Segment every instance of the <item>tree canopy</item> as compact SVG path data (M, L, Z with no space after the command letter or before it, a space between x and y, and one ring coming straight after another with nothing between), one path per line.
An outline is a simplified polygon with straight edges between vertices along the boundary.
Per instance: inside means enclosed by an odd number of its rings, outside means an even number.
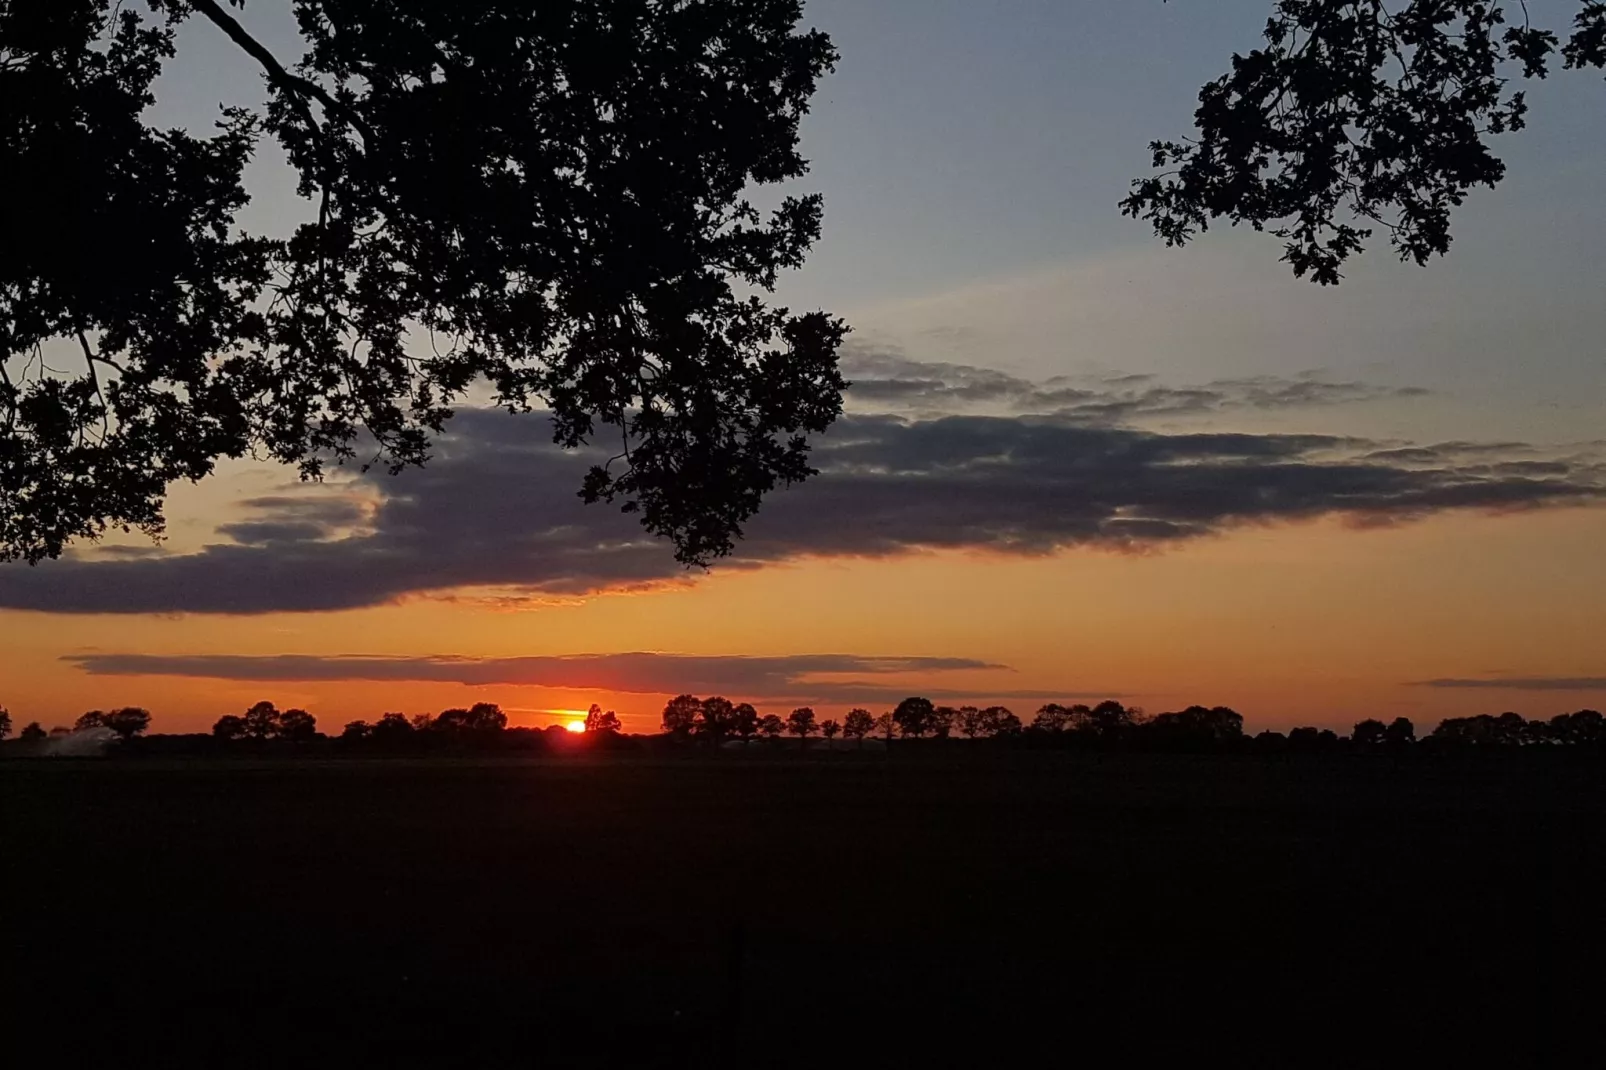
M1264 46L1232 57L1232 71L1202 88L1192 140L1152 142L1154 176L1135 181L1122 211L1149 220L1168 245L1182 245L1222 217L1284 239L1284 258L1296 275L1329 285L1341 281L1340 267L1381 227L1401 258L1422 264L1450 248L1450 215L1476 186L1493 186L1505 176L1505 164L1490 150L1491 137L1523 128L1528 110L1524 92L1511 88L1512 77L1544 78L1557 63L1564 69L1606 68L1606 1L1570 0L1576 11L1566 35L1532 24L1526 3L1489 0L1278 0L1264 30Z
M273 55L217 0L25 0L0 6L0 156L11 192L0 206L8 245L0 271L0 559L39 560L112 527L160 534L169 484L208 475L221 458L271 457L316 478L333 462L402 467L426 462L433 438L476 384L512 412L547 409L557 443L618 446L577 488L586 500L615 502L695 564L727 552L766 492L810 475L807 438L841 413L837 349L847 328L821 311L799 315L765 302L780 270L798 267L821 229L818 196L786 196L766 215L748 200L751 188L804 175L797 125L836 54L826 35L798 30L802 0L471 0L408 5L392 0L292 0L305 54ZM205 20L265 76L264 105L222 110L213 133L155 128L146 121L155 86L187 20ZM307 217L288 236L246 234L236 219L249 198L244 171L264 138L275 139L298 174Z

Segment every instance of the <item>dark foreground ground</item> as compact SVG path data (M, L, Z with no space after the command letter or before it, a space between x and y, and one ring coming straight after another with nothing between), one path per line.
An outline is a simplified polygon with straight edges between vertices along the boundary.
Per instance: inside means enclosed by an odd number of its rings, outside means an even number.
M109 1065L162 1065L187 1056L213 1065L431 1062L440 1065L1055 1065L1232 1053L1249 1065L1603 1065L1606 765L1548 755L1406 759L1349 755L1279 758L1008 754L971 759L896 754L792 759L304 763L0 762L5 1037L44 1039L50 1055L21 1065L67 1065L96 1044L120 1052Z

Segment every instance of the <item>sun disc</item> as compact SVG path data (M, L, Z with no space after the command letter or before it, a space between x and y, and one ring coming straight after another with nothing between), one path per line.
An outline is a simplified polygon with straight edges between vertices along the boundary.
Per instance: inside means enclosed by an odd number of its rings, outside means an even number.
M574 720L568 722L565 727L570 733L583 733L586 729L585 721L581 720Z

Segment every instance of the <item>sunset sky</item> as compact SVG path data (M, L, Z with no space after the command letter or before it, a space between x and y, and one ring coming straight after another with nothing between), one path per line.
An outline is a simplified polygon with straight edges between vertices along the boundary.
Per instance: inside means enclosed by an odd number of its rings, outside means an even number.
M804 128L810 189L826 194L826 232L807 268L782 281L781 302L848 318L849 415L817 445L818 480L774 497L731 562L687 574L629 518L574 497L586 461L554 450L541 417L464 411L430 467L395 477L347 472L315 487L266 464L232 463L203 485L175 487L163 545L121 537L40 566L0 565L0 705L49 727L93 707L148 706L157 731L198 731L262 698L312 711L326 731L356 718L499 701L514 724L545 725L599 701L634 730L653 730L667 695L721 693L777 713L806 703L831 716L855 704L884 710L905 694L1034 710L1045 701L1118 697L1156 713L1197 702L1239 709L1251 730L1405 715L1426 726L1446 715L1516 710L1536 717L1606 703L1606 213L1606 115L1599 76L1569 74L1532 86L1530 129L1496 143L1511 169L1501 188L1476 194L1456 218L1451 256L1424 269L1401 266L1380 246L1335 290L1292 279L1274 238L1219 229L1184 251L1167 250L1115 207L1155 138L1187 134L1197 88L1257 41L1270 1L810 0L807 17L834 36L843 57ZM260 98L260 78L209 25L194 24L161 86L160 120L203 127L219 104ZM247 227L282 233L305 212L270 149L255 166ZM289 56L293 29L274 3L251 3L244 21Z

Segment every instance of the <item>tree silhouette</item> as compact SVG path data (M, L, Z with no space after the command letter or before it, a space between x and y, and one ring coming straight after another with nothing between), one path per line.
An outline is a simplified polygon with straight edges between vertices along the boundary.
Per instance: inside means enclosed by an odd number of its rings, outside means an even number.
M1523 128L1526 110L1524 93L1509 89L1510 74L1544 78L1559 50L1565 69L1606 66L1606 2L1578 0L1572 34L1564 46L1555 32L1530 25L1526 4L1503 4L1496 0L1409 0L1397 11L1374 0L1278 0L1265 30L1265 46L1233 59L1231 72L1201 89L1195 140L1151 144L1156 176L1136 181L1122 212L1147 219L1168 245L1183 245L1219 217L1268 231L1284 241L1284 258L1296 275L1335 285L1341 265L1381 226L1401 258L1423 264L1448 250L1450 214L1474 187L1496 185L1506 168L1489 150L1490 137Z
M47 738L47 733L38 721L33 721L24 726L18 737L20 741L35 742Z
M1598 711L1587 709L1572 713L1557 715L1549 721L1547 727L1550 737L1558 744L1596 746L1606 744L1606 718Z
M702 711L702 702L694 696L687 694L682 694L671 699L664 708L661 721L663 731L678 740L686 740L697 730Z
M347 723L344 727L339 738L344 741L351 742L357 742L365 740L371 737L373 732L373 726L362 720L356 720Z
M268 701L262 701L255 704L247 710L243 718L245 735L259 741L275 737L278 733L281 720L281 714L273 703Z
M809 476L806 435L824 430L841 411L840 320L765 304L780 271L798 267L821 230L820 198L784 196L766 217L747 199L750 189L803 176L797 125L837 53L824 34L799 32L801 0L563 5L507 0L405 5L299 0L302 61L291 69L215 0L152 0L147 11L109 0L7 5L0 17L0 79L8 186L7 255L0 269L1 362L62 343L82 355L80 369L32 375L19 358L0 400L0 558L39 559L114 525L159 534L167 485L208 475L217 459L259 453L318 476L330 459L364 458L394 467L422 463L453 408L479 380L510 411L545 408L561 445L600 440L620 446L615 463L593 467L581 489L587 501L617 501L691 564L726 553L767 492ZM219 132L203 138L146 124L154 84L192 15L208 22L266 74L267 107L223 110ZM241 234L245 169L263 136L277 139L313 209L287 241Z
M592 704L589 708L585 721L585 733L611 736L619 734L623 729L618 715L613 710L605 711L598 704Z
M949 706L936 706L933 711L930 728L934 736L940 739L947 739L955 726L958 716L958 710Z
M1415 743L1415 728L1412 722L1404 717L1396 717L1385 730L1384 741L1390 745L1403 745Z
M890 744L892 740L895 726L892 714L888 712L877 716L875 720L875 728L882 734L885 741Z
M315 717L306 711L299 709L293 709L282 712L278 732L279 737L287 740L306 741L315 738L317 734Z
M712 696L702 700L698 721L699 732L717 746L724 738L732 733L735 727L735 705L722 696Z
M12 729L12 718L8 710L4 707L0 707L0 741L2 741L10 736Z
M968 739L974 739L985 732L986 725L982 709L975 706L968 705L959 708L957 715L957 723L960 730Z
M1001 706L993 706L983 710L981 716L985 733L990 736L1012 736L1018 734L1022 727L1019 719L1011 710Z
M83 731L106 726L106 712L99 710L91 710L79 716L72 727L72 731Z
M226 741L232 741L243 737L247 732L247 726L244 718L236 715L224 715L215 722L212 728L212 733L215 738Z
M874 715L868 710L861 708L853 708L845 715L843 726L844 733L847 737L856 739L861 750L864 738L876 729L876 721Z
M820 730L822 735L828 742L833 740L837 735L841 734L842 726L839 722L833 719L829 719L820 724Z
M786 722L788 731L799 737L801 745L806 748L808 736L818 730L815 712L811 707L800 707L792 711Z
M760 717L755 707L748 703L741 703L734 707L732 719L732 732L745 742L749 741L758 730Z
M1034 730L1052 734L1058 734L1070 730L1075 723L1070 709L1057 703L1050 703L1038 708L1031 725Z
M410 739L416 732L414 725L404 714L397 712L387 712L372 726L369 735L378 744L395 744Z
M1387 739L1388 729L1381 721L1374 719L1366 719L1354 725L1351 734L1351 741L1358 746L1374 746L1381 745Z
M923 737L931 729L936 709L929 699L918 697L910 697L901 701L892 713L892 721L896 725L901 736Z
M759 723L759 732L771 740L778 740L786 730L786 723L777 715L772 714L762 717Z
M443 711L427 726L432 730L454 736L482 736L499 732L505 729L508 718L496 703L478 703L467 709L456 708Z
M1120 736L1132 729L1136 723L1135 711L1114 700L1106 700L1093 707L1086 715L1086 729L1096 736L1108 739Z

